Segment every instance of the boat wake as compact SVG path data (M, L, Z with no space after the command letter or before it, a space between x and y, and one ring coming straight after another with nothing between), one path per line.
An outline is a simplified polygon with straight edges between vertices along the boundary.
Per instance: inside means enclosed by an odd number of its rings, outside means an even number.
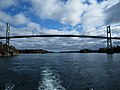
M39 85L38 90L66 90L62 85L61 87L61 82L59 77L60 76L54 73L56 72L47 68L43 70L42 73L42 81L39 82Z
M13 89L15 85L12 83L10 82L6 84L5 89L6 90L13 90Z

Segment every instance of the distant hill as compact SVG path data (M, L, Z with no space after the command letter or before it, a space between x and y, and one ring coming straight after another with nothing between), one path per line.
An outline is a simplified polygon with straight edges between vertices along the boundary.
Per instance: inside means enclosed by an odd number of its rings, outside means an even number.
M23 50L19 50L19 53L28 53L26 54L33 53L55 53L53 52L41 49L25 49Z
M78 52L80 53L98 53L99 50L95 50L87 49L83 49Z
M60 51L62 52L58 52L61 53L79 53L79 51Z

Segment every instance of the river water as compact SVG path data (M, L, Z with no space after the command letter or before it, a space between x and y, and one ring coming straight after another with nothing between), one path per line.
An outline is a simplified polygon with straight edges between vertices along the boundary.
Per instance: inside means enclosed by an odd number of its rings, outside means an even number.
M0 57L0 90L120 90L120 54L115 54L111 56L106 54L96 54L92 53L90 54L70 53L52 53L50 54L22 54L17 56L11 57Z

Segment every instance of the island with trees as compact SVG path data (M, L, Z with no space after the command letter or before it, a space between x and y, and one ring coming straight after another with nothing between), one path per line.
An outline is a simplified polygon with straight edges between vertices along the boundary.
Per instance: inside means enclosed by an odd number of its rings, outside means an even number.
M110 54L115 53L120 53L120 46L115 46L109 49L107 48L100 48L95 50L89 49L83 49L76 51L61 51L58 53L106 53Z
M106 53L111 52L116 53L120 53L120 46L118 45L119 46L115 46L109 49L107 48L100 48L97 50L87 49L83 49L78 52L83 53Z
M54 52L41 49L22 49L24 50L19 50L19 53L23 53L27 54L34 53L32 54L37 53L42 53L40 54L49 53L54 53Z

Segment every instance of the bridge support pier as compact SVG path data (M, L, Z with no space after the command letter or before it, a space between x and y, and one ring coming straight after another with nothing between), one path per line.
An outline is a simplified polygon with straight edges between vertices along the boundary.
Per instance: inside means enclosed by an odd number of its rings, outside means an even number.
M110 26L107 26L107 54L113 54L112 45L111 33L111 29Z
M8 57L10 53L9 45L10 37L9 39L10 35L10 26L7 22L6 29L6 53Z

